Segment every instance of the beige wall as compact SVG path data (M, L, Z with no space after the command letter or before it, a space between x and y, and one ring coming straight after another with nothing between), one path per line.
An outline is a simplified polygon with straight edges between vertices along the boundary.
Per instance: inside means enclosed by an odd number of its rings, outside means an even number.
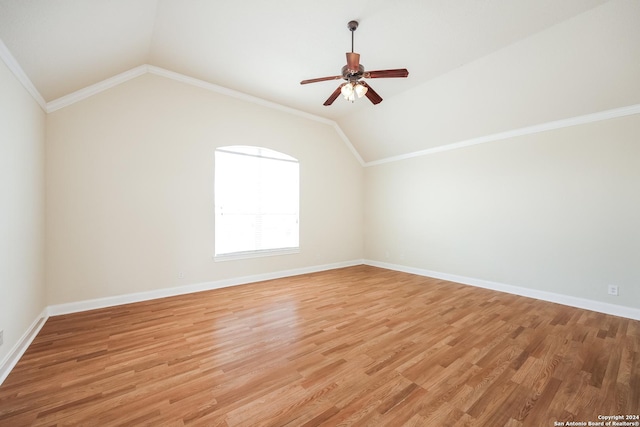
M365 257L372 260L454 275L484 280L614 304L640 308L640 115L625 117L536 134L365 168ZM607 283L620 286L620 297L607 296Z
M57 304L279 271L362 259L362 216L363 170L334 129L326 124L222 95L151 74L146 74L102 93L47 115L46 202L46 268L48 304ZM300 161L301 181L301 252L297 254L236 261L214 262L213 164L215 147L235 144L260 145L294 156Z
M43 174L45 114L1 60L0 62L0 330L4 330L4 343L0 348L0 367L12 348L16 345L46 306L43 273L44 203Z

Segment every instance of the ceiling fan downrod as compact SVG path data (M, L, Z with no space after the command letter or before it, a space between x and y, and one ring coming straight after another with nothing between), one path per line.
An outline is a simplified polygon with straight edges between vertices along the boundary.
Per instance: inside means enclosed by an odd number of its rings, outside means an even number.
M358 21L353 20L349 22L348 23L348 28L351 32L351 36L352 42L351 51L353 54L354 50L354 33L355 31L358 27Z

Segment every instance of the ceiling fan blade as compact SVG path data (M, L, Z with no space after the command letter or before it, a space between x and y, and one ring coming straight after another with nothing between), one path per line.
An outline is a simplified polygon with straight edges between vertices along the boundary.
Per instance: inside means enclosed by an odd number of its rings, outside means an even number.
M347 68L352 71L357 72L359 68L360 54L353 52L348 52L346 53L347 63Z
M381 96L376 92L372 89L372 87L365 82L363 81L359 81L359 84L366 86L368 90L365 94L365 95L374 105L379 104L383 100Z
M317 78L312 79L304 80L300 82L301 85L306 84L312 83L325 81L342 79L343 78L340 74L339 76L332 76Z
M409 73L407 69L392 69L388 70L383 70L369 71L364 73L362 77L369 78L403 78L408 77Z
M330 106L336 99L340 94L341 92L342 85L340 85L330 96L324 103L323 105L326 106Z

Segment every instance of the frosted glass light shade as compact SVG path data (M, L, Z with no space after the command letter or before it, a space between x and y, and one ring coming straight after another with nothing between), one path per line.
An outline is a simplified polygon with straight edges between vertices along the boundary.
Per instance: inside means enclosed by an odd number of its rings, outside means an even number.
M341 94L347 99L351 96L353 95L354 87L352 83L350 82L345 84L344 84L341 89Z
M368 87L361 84L356 84L355 89L356 95L357 93L358 98L362 98L367 92L368 91Z

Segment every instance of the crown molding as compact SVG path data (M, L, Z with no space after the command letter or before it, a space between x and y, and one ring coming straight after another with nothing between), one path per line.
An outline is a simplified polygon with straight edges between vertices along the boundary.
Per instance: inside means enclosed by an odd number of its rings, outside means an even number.
M374 166L438 153L490 142L548 131L606 120L632 115L640 113L640 104L627 106L574 117L521 128L461 141L428 149L418 151L367 162L363 165L366 167Z
M49 102L46 102L0 38L0 57L10 70L44 111L50 113L68 106L126 82L147 73L153 74L245 101L325 124L332 127L362 167L366 164L346 135L335 121L276 103L237 91L148 64L144 64Z
M7 66L45 112L49 113L73 104L101 92L119 85L146 73L150 73L238 99L326 124L333 128L362 167L375 166L439 153L505 139L606 120L640 113L640 103L628 106L549 122L469 139L427 149L389 157L373 161L365 162L347 136L336 121L312 114L227 88L148 64L141 65L105 80L54 100L47 103L41 95L0 38L0 57Z
M253 96L198 79L152 65L145 64L132 69L52 101L46 104L45 111L50 113L73 104L147 73L156 75L203 89L265 107L301 117L332 126L362 167L364 165L364 161L346 135L335 121Z
M259 105L285 112L333 126L334 121L289 107L241 92L211 83L179 73L171 71L152 65L148 65L148 72L157 75L197 87L210 91Z
M299 110L276 103L231 89L188 76L151 65L147 65L147 72L210 91L238 99L248 102L294 115L332 126L347 147L358 161L361 166L365 164L362 158L346 135L335 121Z
M104 91L119 85L148 72L148 67L146 64L134 68L97 83L51 101L46 104L46 109L47 113L50 113L90 97Z
M22 68L10 52L4 43L0 38L0 57L5 64L43 110L46 111L46 103L44 99L35 87Z
M126 82L142 75L148 73L160 76L207 90L259 105L278 110L319 122L332 126L337 125L335 121L276 103L198 79L152 65L144 64L97 83L46 103L46 111L49 113L68 106Z
M332 122L332 125L335 130L361 166L365 166L365 162L351 142L338 124L337 122Z

